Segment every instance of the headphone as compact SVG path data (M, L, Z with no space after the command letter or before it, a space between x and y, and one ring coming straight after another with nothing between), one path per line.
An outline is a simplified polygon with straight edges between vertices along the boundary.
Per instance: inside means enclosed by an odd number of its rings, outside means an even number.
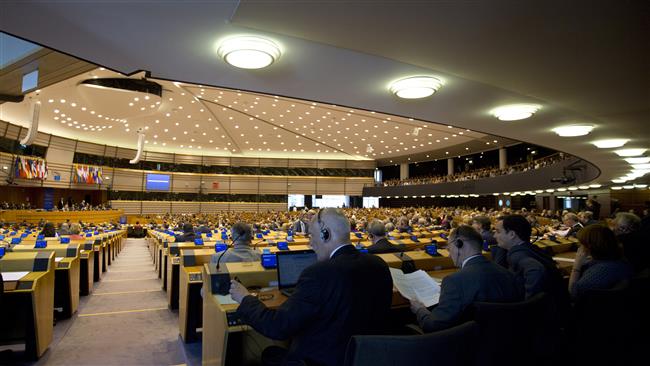
M321 214L322 210L319 210L317 216L317 221L319 225L320 229L320 239L324 242L328 241L330 238L330 233L329 229L325 227L323 222L321 220Z

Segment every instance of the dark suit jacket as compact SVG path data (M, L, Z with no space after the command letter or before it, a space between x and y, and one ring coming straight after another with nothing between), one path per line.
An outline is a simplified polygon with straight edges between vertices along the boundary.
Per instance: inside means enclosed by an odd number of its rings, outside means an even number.
M463 322L466 315L465 310L476 301L487 302L495 302L502 303L518 301L522 299L522 294L517 285L514 275L507 270L491 262L484 257L480 256L470 259L461 270L444 278L442 283L439 304L430 311L424 308L420 309L416 314L419 323L425 332L431 332L450 328Z
M378 241L367 248L369 253L374 254L389 253L400 252L404 251L404 247L400 245L395 245L389 242L387 239L383 238Z
M176 235L175 238L175 242L194 242L195 238L197 238L196 234L193 232L187 232L181 235Z
M392 297L392 280L388 267L385 262L376 256L359 252L350 244L339 249L331 259L315 263L303 271L298 281L295 293L276 310L269 309L255 297L246 295L238 309L238 314L243 321L265 336L274 339L293 339L286 359L290 360L306 360L309 364L328 365L342 365L347 344L352 335L381 333L386 330Z

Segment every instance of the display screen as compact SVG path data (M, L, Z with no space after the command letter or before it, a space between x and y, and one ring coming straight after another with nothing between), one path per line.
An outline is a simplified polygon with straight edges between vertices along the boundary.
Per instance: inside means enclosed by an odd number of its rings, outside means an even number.
M170 186L170 176L161 174L146 174L146 191L155 190L160 190L162 191L169 190Z

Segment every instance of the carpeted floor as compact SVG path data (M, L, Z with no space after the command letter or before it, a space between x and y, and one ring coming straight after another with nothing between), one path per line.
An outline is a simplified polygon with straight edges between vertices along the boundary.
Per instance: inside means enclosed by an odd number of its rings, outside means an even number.
M168 309L166 295L156 274L144 239L128 239L122 251L96 286L93 293L89 296L81 298L79 309L72 319L61 321L55 326L54 340L49 349L35 365L177 365L181 364L194 365L200 364L200 346L192 345L186 348L179 336L178 315Z

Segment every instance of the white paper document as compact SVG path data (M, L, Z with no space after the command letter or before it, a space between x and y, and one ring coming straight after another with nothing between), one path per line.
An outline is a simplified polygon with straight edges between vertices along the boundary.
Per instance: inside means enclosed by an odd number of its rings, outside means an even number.
M439 302L440 292L440 287L438 283L425 272L420 270L405 275L400 269L390 268L390 272L393 280L394 285L403 297L410 300L418 300L426 306L429 307L435 305Z
M2 277L4 282L13 281L17 281L29 273L28 271L22 271L18 272L2 272Z
M63 257L55 257L55 262L59 262L65 258Z
M574 263L575 261L575 259L569 258L557 257L553 257L553 260L563 262L567 262Z
M214 295L218 300L218 301L221 305L236 304L237 304L237 302L233 300L230 294L226 295Z

